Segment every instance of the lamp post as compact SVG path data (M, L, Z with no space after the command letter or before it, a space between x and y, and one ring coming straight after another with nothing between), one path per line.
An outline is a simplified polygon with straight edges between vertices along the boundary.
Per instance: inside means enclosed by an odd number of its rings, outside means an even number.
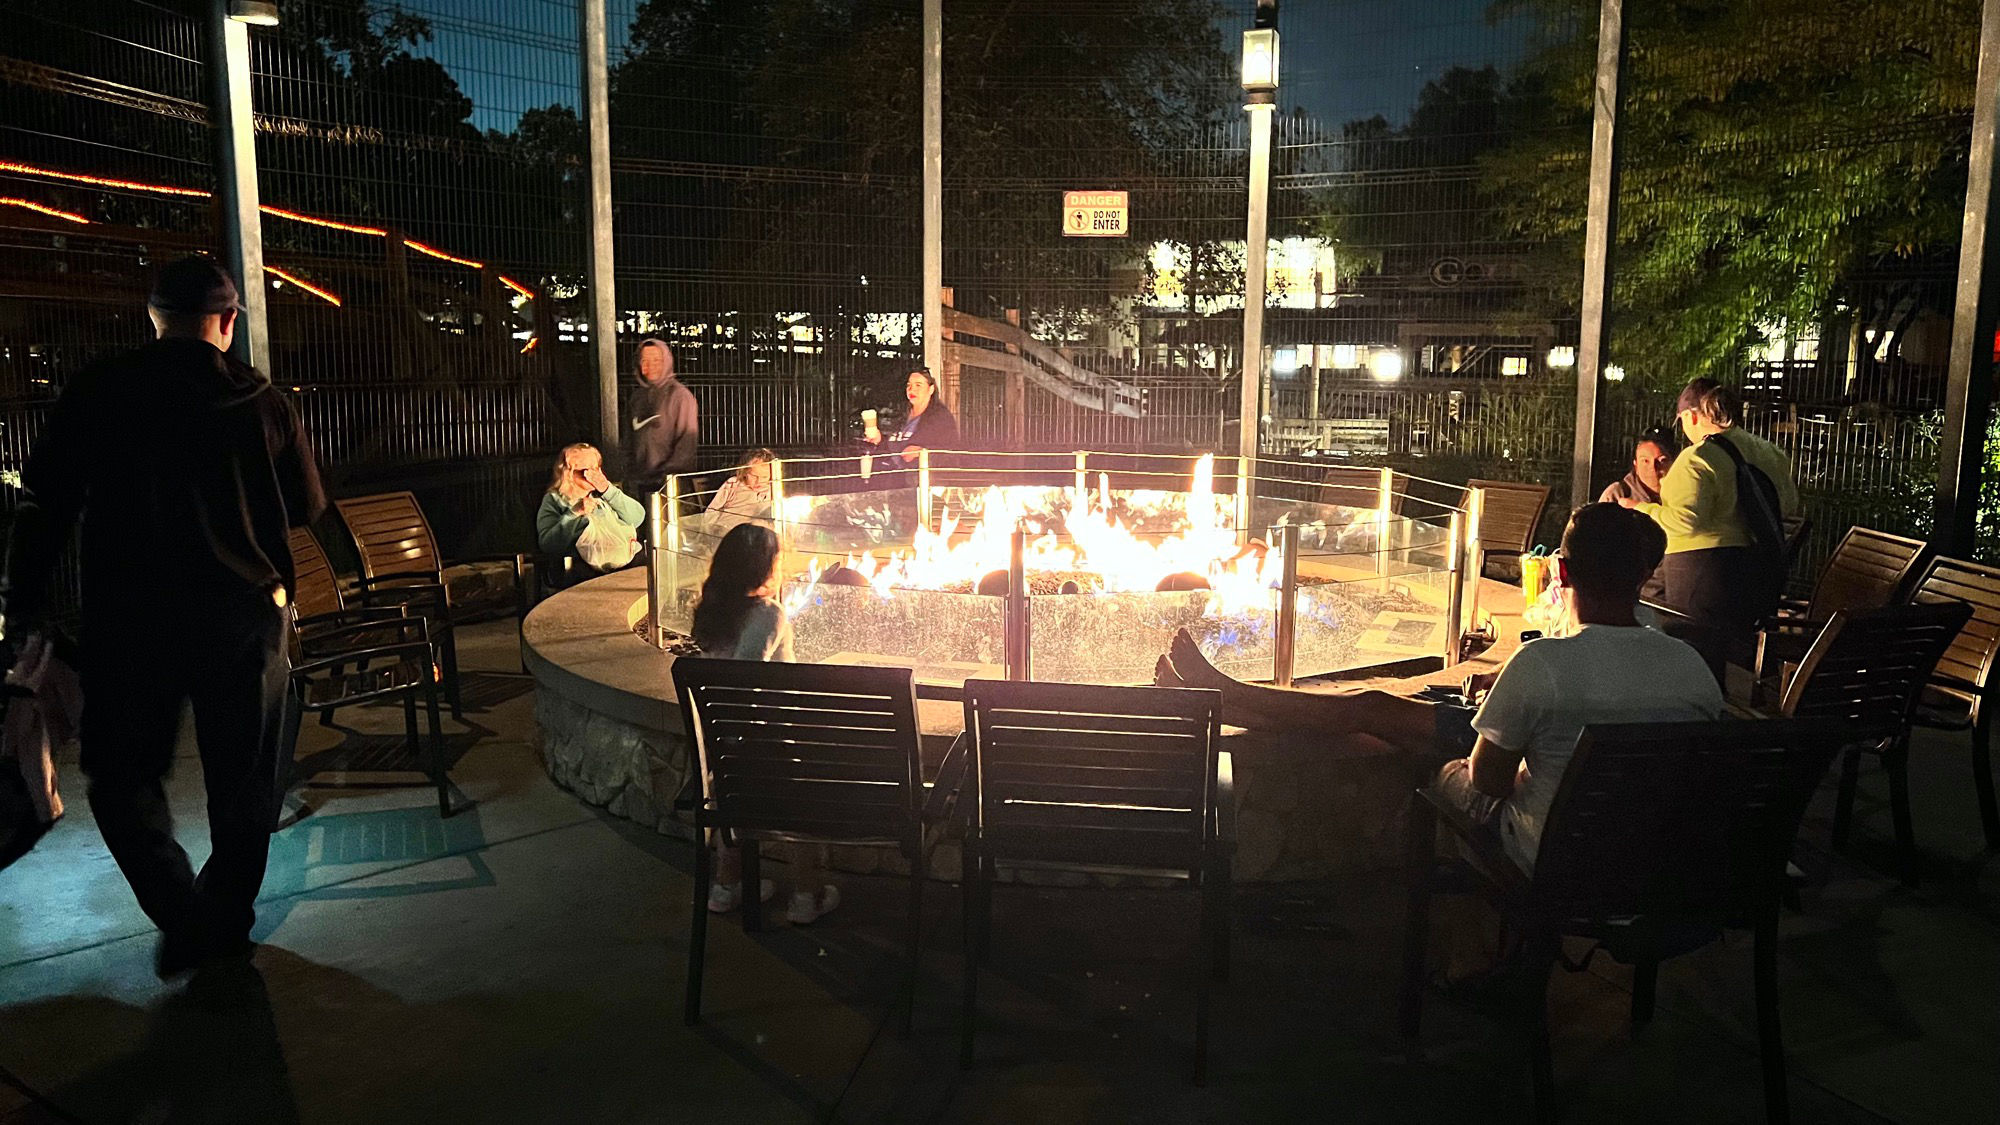
M266 0L230 0L213 6L209 23L212 118L217 127L218 198L224 235L225 265L238 281L243 308L232 349L239 359L270 375L270 349L257 172L249 47L249 26L272 26L278 23L277 5Z
M1244 32L1241 77L1250 129L1250 153L1245 266L1242 381L1240 403L1239 472L1253 479L1258 452L1264 366L1263 321L1266 296L1268 238L1267 233L1272 117L1275 110L1279 68L1279 41L1276 26L1277 0L1259 0L1253 28Z

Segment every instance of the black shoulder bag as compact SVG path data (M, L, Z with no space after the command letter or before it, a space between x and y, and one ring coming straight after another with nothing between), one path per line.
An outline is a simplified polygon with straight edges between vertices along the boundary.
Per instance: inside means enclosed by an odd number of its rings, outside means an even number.
M1715 434L1706 439L1709 444L1719 447L1733 461L1736 471L1737 510L1758 553L1765 556L1775 565L1781 565L1784 557L1784 535L1782 509L1776 487L1767 474L1747 461L1722 434Z

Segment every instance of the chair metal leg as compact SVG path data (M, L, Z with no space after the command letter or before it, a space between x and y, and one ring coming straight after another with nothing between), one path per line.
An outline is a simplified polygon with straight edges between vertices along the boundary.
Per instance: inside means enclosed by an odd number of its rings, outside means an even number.
M764 914L761 890L761 858L758 840L739 838L739 850L742 894L740 895L743 931L751 933L764 930Z
M444 628L444 696L452 702L452 723L464 723L466 719L466 703L458 681L458 632L447 624Z
M1535 1115L1536 1121L1552 1125L1557 1119L1557 1099L1553 1070L1552 1049L1547 1007L1547 982L1560 947L1558 938L1551 934L1542 934L1529 939L1523 953L1525 959L1524 1003L1530 1052Z
M1753 954L1758 1029L1768 1123L1782 1125L1789 1121L1786 1069L1778 1004L1776 963L1777 919L1775 912L1769 912L1759 921L1755 931Z
M1419 798L1412 800L1406 832L1406 873L1408 881L1404 953L1404 969L1399 1007L1399 1027L1407 1046L1414 1048L1418 1040L1428 952L1430 877L1434 861L1435 839L1435 817L1429 804Z
M1855 748L1851 748L1844 752L1831 836L1832 847L1837 851L1844 850L1851 825L1853 807L1858 779L1861 751Z
M406 745L413 754L421 758L423 754L423 747L418 728L416 694L413 690L403 695L403 707L405 726Z
M440 819L447 818L452 815L448 774L446 762L446 750L435 684L431 683L427 678L425 683L427 720L430 738L429 771L437 790Z
M713 869L713 849L704 842L704 835L698 828L696 832L695 869L689 940L687 976L684 1005L684 1024L694 1027L700 1020L706 937L708 918L707 904Z
M1229 979L1231 951L1233 896L1233 875L1232 866L1227 856L1218 856L1212 862L1212 867L1207 879L1213 881L1215 927L1210 955L1211 959L1210 971L1214 981L1225 982Z
M1986 844L1989 849L2000 850L2000 802L1996 802L1995 784L1991 757L1990 720L1983 712L1972 732L1972 766L1974 773L1974 783Z
M1206 1086L1212 996L1222 912L1219 908L1220 879L1205 877L1198 905L1198 937L1194 968L1196 995L1196 1012L1192 1080L1196 1086Z
M911 870L908 909L907 934L907 977L902 1002L900 1033L906 1039L913 1034L914 1004L921 962L921 933L924 891L928 876L927 854L919 831L913 844L907 848Z
M978 960L982 965L988 962L990 950L993 884L995 880L995 866L991 857L982 855L979 861L976 884L978 899L978 924L976 934Z
M1905 884L1914 886L1918 880L1918 861L1910 802L1907 766L1908 752L1906 741L1899 740L1888 748L1883 757L1890 790L1892 818L1896 840L1896 863L1898 875Z
M979 885L979 873L983 865L974 843L968 839L963 846L960 873L963 920L962 930L963 960L960 1061L961 1069L970 1069L973 1064L976 1012L976 980L980 955L979 941L981 900Z
M1634 965L1631 1011L1631 1021L1635 1031L1650 1022L1654 1014L1659 964L1657 960L1645 959Z

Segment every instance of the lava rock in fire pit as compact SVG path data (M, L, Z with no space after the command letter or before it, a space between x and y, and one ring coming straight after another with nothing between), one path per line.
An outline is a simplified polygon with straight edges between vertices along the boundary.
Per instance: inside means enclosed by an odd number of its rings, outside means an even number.
M985 596L1004 596L1008 591L1009 576L1007 570L995 570L982 577L976 585L974 593Z
M1207 590L1212 588L1205 576L1188 571L1167 575L1156 586L1157 592L1179 592Z

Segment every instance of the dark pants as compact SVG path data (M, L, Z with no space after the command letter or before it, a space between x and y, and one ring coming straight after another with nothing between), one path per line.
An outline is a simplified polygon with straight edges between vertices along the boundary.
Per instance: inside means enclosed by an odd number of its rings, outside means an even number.
M268 596L252 595L228 604L96 618L106 623L86 630L81 763L90 780L89 800L100 831L146 914L169 937L224 943L247 937L254 920L254 902L264 877L271 829L275 818L288 665L284 617ZM170 769L183 703L192 701L206 789L212 853L197 877L175 836L163 782Z
M1700 652L1720 681L1725 662L1746 660L1753 645L1757 624L1775 613L1784 580L1782 567L1774 566L1749 547L1727 547L1668 554L1663 564L1667 605L1687 615L1688 620L1671 624L1666 631L1688 642Z

